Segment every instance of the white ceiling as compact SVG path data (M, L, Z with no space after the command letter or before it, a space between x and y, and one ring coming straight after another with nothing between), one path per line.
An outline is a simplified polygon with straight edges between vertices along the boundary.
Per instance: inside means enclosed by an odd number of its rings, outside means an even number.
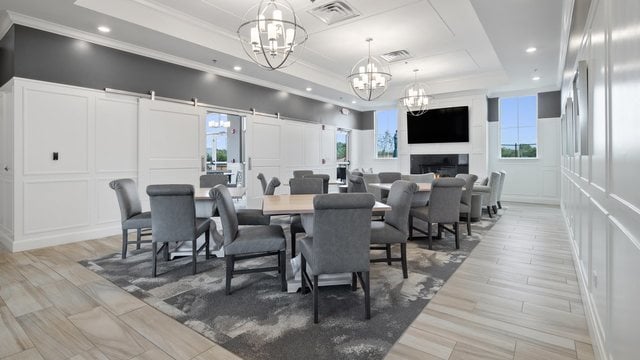
M420 69L419 80L428 84L432 93L439 93L483 89L489 91L504 91L559 86L558 64L560 49L562 0L347 0L361 15L355 18L329 26L306 11L329 1L290 0L310 37L299 62L281 71L266 71L248 62L236 37L236 31L247 9L256 4L257 0L105 0L1 0L0 9L9 10L15 22L68 34L76 34L77 29L89 40L150 55L205 70L360 109L390 105L399 97L403 87L413 80L413 69ZM408 50L413 57L408 62L391 63L392 83L386 94L378 102L350 104L356 98L350 91L346 79L354 63L366 55L366 37L373 37L372 52L378 54L399 50ZM95 29L99 25L109 25L113 31L103 36ZM540 50L532 55L524 52L527 46L535 46ZM531 80L535 68L542 79L536 82ZM232 71L234 65L243 66L241 73ZM306 87L313 87L313 92L305 92Z

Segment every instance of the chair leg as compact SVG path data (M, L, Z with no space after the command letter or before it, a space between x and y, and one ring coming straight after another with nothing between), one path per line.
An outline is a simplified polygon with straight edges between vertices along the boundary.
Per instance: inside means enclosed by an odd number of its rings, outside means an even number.
M498 208L501 209L502 209L502 206L500 201L497 201Z
M318 280L319 276L314 274L313 279L313 290L312 288L313 296L313 304L314 318L314 322L316 325L319 321L318 320L318 301L319 291Z
M286 269L286 250L281 250L278 257L279 261L279 269L281 280L281 289L282 293L287 291Z
M297 233L292 230L294 229L291 229L291 258L294 258L296 255L296 235Z
M401 261L403 274L403 278L406 279L408 278L407 256L406 251L407 243L402 243L401 246Z
M157 242L153 242L152 245L152 277L154 277L155 278L157 274L156 271L157 253Z
M165 261L170 261L169 250L169 244L171 243L165 243L163 246L162 251L163 249L163 256Z
M471 220L470 213L467 213L466 224L467 222L467 228L468 236L470 236L472 235L471 228Z
M492 208L494 212L494 214L496 214L497 216L498 211L498 207L495 205L493 205Z
M454 224L455 240L456 249L459 249L459 222L455 222Z
M126 259L128 244L128 230L124 229L123 230L123 235L122 233L123 238L122 243L122 250L121 257L122 259Z
M489 215L490 219L491 218L493 217L491 213L491 206L488 205L487 207L487 211Z
M136 245L136 249L139 250L141 246L141 240L142 234L141 236L142 230L143 229L138 228L137 231L137 236L136 241L137 239Z
M205 255L207 260L210 259L211 254L210 251L209 242L210 244L210 235L209 231L206 231L205 234Z
M300 272L301 278L301 293L304 294L308 293L308 288L306 284L306 261L305 257L301 253L301 268Z
M230 295L231 291L231 280L233 275L234 265L234 260L233 255L225 255L226 265L226 295Z
M437 225L437 239L442 239L443 235L443 225L439 223Z
M413 216L409 216L409 220L408 218L409 224L409 238L410 240L413 239Z
M195 275L197 271L196 258L197 260L197 239L193 239L192 244L192 274ZM167 248L168 249L168 245ZM168 250L167 251L168 254Z
M352 280L351 289L352 291L356 291L357 289L357 275L356 273L352 273Z
M371 318L370 299L370 274L367 270L367 272L362 272L361 275L361 284L363 288L365 296L365 319L369 320Z
M386 244L386 252L387 264L390 266L392 264L391 259L391 244Z
M432 250L432 234L431 236L432 230L432 225L430 221L428 221L427 234L427 235L429 242L429 250Z

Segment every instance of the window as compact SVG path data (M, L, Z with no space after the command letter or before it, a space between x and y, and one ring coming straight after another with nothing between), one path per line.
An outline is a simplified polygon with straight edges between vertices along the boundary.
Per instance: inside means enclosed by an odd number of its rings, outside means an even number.
M398 152L397 118L397 110L393 109L389 110L375 111L375 152L377 158L397 158Z
M337 163L347 163L349 160L349 155L348 151L349 145L349 130L338 129L336 132L336 157Z
M537 158L537 96L529 96L502 98L500 100L500 144L502 158Z
M227 160L227 130L230 126L230 121L228 118L227 114L212 113L208 113L206 119L206 141L207 163L207 170L226 170Z

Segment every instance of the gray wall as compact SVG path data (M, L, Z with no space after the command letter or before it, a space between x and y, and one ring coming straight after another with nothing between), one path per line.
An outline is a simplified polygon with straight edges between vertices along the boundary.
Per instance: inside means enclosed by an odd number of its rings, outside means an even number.
M374 128L375 115L375 111L367 111L362 113L361 127L358 129L365 130L373 130Z
M542 92L537 94L538 109L537 107L538 115L538 119L549 118L559 118L561 115L561 91ZM488 122L495 122L499 121L499 97L494 98L488 98Z
M499 98L489 98L487 99L488 111L488 121L491 122L495 122L499 121Z
M0 86L4 84L11 79L14 75L14 65L15 35L15 30L13 26L12 26L0 41Z
M110 88L145 93L153 89L158 96L182 99L198 98L200 102L226 107L245 110L253 108L260 112L274 114L279 112L281 116L350 128L360 129L362 112L351 111L349 115L340 114L341 107L315 100L291 94L283 95L281 91L221 76L213 76L209 73L118 50L55 34L15 24L15 76L32 79L96 89Z

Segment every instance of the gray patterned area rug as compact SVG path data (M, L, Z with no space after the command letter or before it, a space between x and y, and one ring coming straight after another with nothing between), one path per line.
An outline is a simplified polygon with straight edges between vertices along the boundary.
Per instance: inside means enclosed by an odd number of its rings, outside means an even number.
M184 258L166 262L159 260L157 278L151 278L151 255L148 249L135 250L123 261L119 253L93 260L80 263L137 297L245 359L382 359L391 347L468 255L485 233L498 220L494 217L473 223L473 237L466 236L466 226L461 225L460 249L456 251L452 234L434 242L433 251L428 250L427 240L413 240L407 245L409 278L403 280L400 263L377 263L371 265L371 293L372 319L364 320L364 300L361 288L352 293L349 286L320 287L319 308L319 324L313 324L311 294L281 293L279 279L276 273L237 275L232 282L232 295L224 295L225 277L224 260L213 258L207 261L201 255L198 259L198 274L191 275L190 258ZM259 266L268 262L275 262L275 257L240 262L239 266ZM281 224L288 235L288 217L272 217L272 223ZM372 257L383 256L384 251L372 251Z

